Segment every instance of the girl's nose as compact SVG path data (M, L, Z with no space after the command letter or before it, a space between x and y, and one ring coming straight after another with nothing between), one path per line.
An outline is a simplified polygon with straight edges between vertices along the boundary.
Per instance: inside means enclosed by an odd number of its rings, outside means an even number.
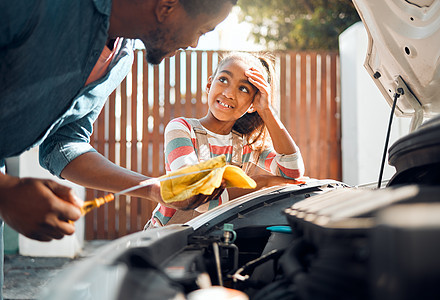
M233 99L234 97L234 93L232 88L230 87L226 87L223 91L222 93L226 98Z

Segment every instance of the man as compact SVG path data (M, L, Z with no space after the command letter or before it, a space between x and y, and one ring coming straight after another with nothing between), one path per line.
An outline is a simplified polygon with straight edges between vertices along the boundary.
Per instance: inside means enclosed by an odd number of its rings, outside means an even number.
M110 93L117 87L130 70L133 57L130 39L141 39L147 49L147 62L158 65L165 57L172 56L178 49L196 46L201 35L212 30L228 15L236 0L213 1L209 0L88 0L63 1L0 0L0 97L0 167L4 167L4 158L17 155L34 146L40 145L40 164L54 174L87 187L116 192L137 184L148 177L114 165L88 145L92 126ZM74 226L67 221L80 218L79 203L71 190L53 181L30 178L17 178L0 173L0 217L13 228L27 237L44 241L62 238L65 234L74 234ZM157 184L129 194L158 202L162 202ZM210 199L205 196L196 196L176 208L192 207Z

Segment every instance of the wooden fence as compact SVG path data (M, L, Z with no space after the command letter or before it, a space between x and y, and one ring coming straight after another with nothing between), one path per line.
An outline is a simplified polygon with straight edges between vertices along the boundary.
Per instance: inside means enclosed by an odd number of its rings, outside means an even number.
M207 109L205 88L207 79L217 64L221 52L205 51L192 51L182 52L174 57L165 59L159 66L152 66L145 63L143 50L136 53L132 71L113 94L109 98L95 125L91 143L99 152L117 164L153 177L164 175L163 133L165 126L172 118L180 116L193 117L203 117ZM274 52L279 82L279 106L280 118L299 146L305 161L307 176L320 179L330 178L341 180L339 84L339 58L337 52ZM148 201L126 196L118 196L114 201L86 215L86 239L113 239L142 229L146 222L150 217L155 204ZM102 196L103 192L87 190L87 199Z

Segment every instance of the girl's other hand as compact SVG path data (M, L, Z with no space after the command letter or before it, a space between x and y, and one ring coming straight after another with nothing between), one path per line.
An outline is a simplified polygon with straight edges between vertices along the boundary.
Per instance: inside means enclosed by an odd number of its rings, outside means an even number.
M257 188L254 190L260 190L258 189L274 186L292 184L298 184L298 181L297 181L293 179L288 179L280 176L270 175L255 175L257 176L252 176L252 180L253 178L257 184Z
M250 177L257 183L257 187L254 189L229 188L228 189L229 199L232 200L242 196L259 190L265 188L275 186L282 186L290 184L295 184L304 183L293 179L289 179L274 175L255 175Z
M191 210L196 208L201 205L210 201L218 198L223 193L224 189L225 191L226 183L224 179L221 184L220 187L216 188L211 195L207 195L199 194L191 197L185 200L171 203L165 203L163 204L167 206L178 210Z

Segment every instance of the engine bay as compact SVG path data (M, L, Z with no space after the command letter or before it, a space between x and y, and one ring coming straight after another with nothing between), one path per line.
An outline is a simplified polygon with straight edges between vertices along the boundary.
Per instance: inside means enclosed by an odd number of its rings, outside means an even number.
M438 194L440 189L432 186L407 185L377 190L350 188L338 188L310 197L309 191L300 195L287 192L280 193L283 199L288 199L292 204L281 213L287 222L256 225L249 224L234 226L238 218L227 223L218 223L209 230L203 229L193 231L187 226L187 243L182 241L180 250L176 245L174 254L163 260L158 257L168 243L163 240L150 246L130 249L117 260L126 264L129 270L122 282L118 299L203 299L191 297L195 292L212 287L222 287L230 291L241 291L245 297L240 299L413 299L422 296L426 299L436 299L440 294L440 289L436 283L440 275L440 260L437 254L440 249L440 243L436 242L440 229ZM251 218L242 211L241 220ZM177 237L169 237L169 242ZM252 220L256 221L254 212Z

